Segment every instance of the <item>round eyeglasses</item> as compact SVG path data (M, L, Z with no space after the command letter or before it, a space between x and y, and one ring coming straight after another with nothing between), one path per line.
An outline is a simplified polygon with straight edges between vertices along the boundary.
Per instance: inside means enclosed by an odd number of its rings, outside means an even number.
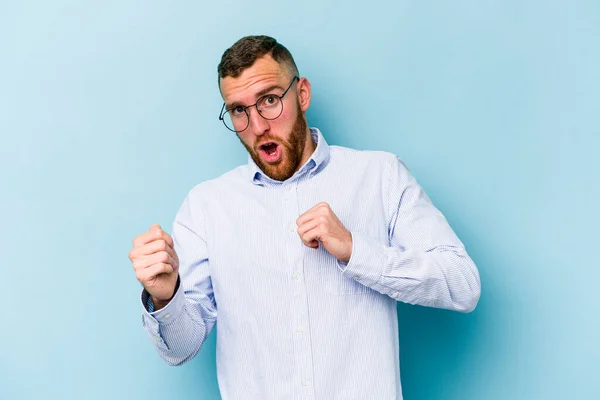
M250 107L256 107L259 115L263 118L269 120L273 120L279 117L283 110L283 98L290 89L295 81L300 79L295 75L291 83L282 95L272 94L268 94L261 96L255 104L245 106L237 105L229 109L225 109L225 103L222 107L219 118L229 130L238 133L243 131L248 128L250 122L249 111Z

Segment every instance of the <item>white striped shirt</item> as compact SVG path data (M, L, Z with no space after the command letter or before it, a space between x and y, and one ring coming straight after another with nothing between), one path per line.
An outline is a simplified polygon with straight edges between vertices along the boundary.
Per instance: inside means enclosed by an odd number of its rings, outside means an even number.
M311 133L318 146L309 160L290 178L283 182L275 181L263 174L250 157L247 164L195 186L187 195L175 218L172 234L180 263L180 284L172 301L161 310L153 311L147 292L142 292L143 323L161 357L170 365L179 365L192 359L200 350L205 339L217 322L217 374L220 393L224 400L312 399L327 400L402 400L400 377L398 327L396 301L467 312L473 310L480 298L479 272L459 239L399 158L387 152L355 150L338 146L328 146L320 130L312 128ZM320 202L326 202L352 235L352 253L348 264L337 260L322 247L313 250L302 243L295 222L300 215Z

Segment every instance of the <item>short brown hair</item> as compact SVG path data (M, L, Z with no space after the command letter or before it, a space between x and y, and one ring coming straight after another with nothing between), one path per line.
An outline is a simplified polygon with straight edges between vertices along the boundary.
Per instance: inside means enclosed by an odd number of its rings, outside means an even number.
M256 60L268 54L279 64L287 69L295 75L298 75L298 70L294 60L290 52L274 38L262 35L256 36L247 36L240 39L224 52L218 67L218 72L219 84L221 79L229 76L235 78L239 76L244 70L252 66Z

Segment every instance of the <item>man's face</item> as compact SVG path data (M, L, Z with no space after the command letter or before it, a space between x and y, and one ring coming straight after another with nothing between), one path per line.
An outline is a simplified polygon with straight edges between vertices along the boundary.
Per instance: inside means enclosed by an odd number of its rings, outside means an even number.
M246 110L249 116L249 126L243 131L238 133L238 137L249 153L254 161L266 175L276 180L283 181L292 176L310 156L311 146L307 146L307 137L310 135L304 115L304 111L308 108L306 88L299 88L301 84L309 85L304 78L298 86L294 83L283 99L283 110L280 116L273 120L267 120L259 115L255 106ZM236 78L228 77L221 79L220 84L221 91L227 110L237 105L246 106L255 103L258 99L266 94L274 94L280 97L291 83L293 76L268 55L259 59L249 68Z

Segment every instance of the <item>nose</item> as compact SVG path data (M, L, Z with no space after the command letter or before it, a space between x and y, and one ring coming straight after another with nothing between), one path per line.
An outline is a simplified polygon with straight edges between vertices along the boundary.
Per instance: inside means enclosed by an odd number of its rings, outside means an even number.
M267 120L260 115L256 107L251 107L247 109L250 125L249 127L255 135L259 136L265 133L269 129L269 125Z

